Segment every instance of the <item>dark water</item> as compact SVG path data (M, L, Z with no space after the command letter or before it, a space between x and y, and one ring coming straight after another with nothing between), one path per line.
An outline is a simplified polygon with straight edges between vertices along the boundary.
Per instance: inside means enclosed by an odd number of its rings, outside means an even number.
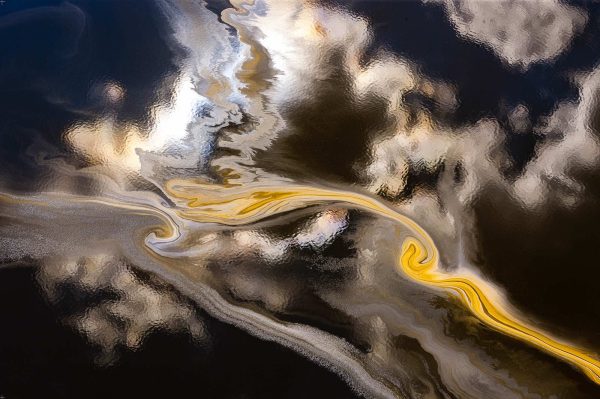
M17 265L2 270L1 288L3 325L2 337L5 342L1 347L0 384L4 396L16 398L35 397L85 397L94 398L117 397L187 397L191 396L218 397L328 397L352 398L357 396L336 375L285 348L253 337L214 319L209 321L210 329L216 338L209 348L197 345L185 332L177 334L158 330L152 333L141 350L134 352L123 349L118 364L101 368L93 363L98 351L75 331L59 321L65 312L49 305L36 288L34 269L25 265ZM68 300L77 301L82 299L74 297ZM208 317L199 310L201 317Z
M598 288L600 169L600 4L594 2L362 1L240 1L118 0L59 1L9 0L0 3L0 398L79 397L343 398L354 397L461 398L592 398L600 396L600 292ZM411 236L440 258L430 274L414 272L400 261L405 240ZM494 305L480 310L468 291L479 292Z

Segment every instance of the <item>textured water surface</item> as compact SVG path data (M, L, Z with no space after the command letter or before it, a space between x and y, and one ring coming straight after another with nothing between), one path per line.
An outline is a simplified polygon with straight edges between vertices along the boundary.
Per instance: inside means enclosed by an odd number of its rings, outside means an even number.
M0 322L0 394L3 398L46 397L105 397L346 398L595 398L600 396L600 292L598 288L600 164L600 4L559 1L332 1L270 0L26 1L8 0L0 6Z

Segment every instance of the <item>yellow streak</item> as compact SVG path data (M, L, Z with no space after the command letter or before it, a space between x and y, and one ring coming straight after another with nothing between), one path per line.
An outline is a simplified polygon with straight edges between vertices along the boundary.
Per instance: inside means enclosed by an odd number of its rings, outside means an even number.
M409 237L403 243L397 268L413 280L425 285L455 292L466 307L470 309L479 320L491 328L512 337L528 343L579 368L596 384L600 384L600 362L585 351L564 343L537 329L516 315L511 315L511 308L499 300L494 301L490 298L498 298L497 289L491 284L474 275L468 274L452 274L439 268L438 250L428 233L415 222L373 198L356 193L304 186L245 188L241 187L222 189L217 186L195 185L192 181L172 180L167 185L167 192L177 200L184 200L186 204L177 211L179 216L186 219L230 225L240 225L255 222L266 217L312 205L331 202L344 203L384 216L408 227L417 238Z

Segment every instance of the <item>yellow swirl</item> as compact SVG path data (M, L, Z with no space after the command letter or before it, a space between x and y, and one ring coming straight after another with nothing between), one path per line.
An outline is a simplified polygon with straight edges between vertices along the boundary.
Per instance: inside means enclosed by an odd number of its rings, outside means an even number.
M428 285L452 290L458 294L462 302L484 323L488 326L507 335L529 343L580 368L593 382L600 385L600 362L582 350L560 342L513 316L502 305L493 303L485 292L483 287L489 290L494 288L490 284L471 276L467 277L459 275L451 276L439 270L437 262L434 258L427 259L427 254L420 242L411 237L403 243L400 261L400 266L405 274L417 281Z
M183 180L172 180L167 185L167 191L175 200L183 201L178 211L179 216L186 219L230 225L240 225L255 222L270 216L312 205L326 203L345 203L383 216L407 226L417 238L409 237L403 242L398 268L407 276L415 281L428 286L449 290L457 293L464 305L470 309L479 320L491 328L512 337L528 343L579 368L596 384L600 384L600 362L585 351L562 342L528 324L517 315L511 313L511 308L500 300L495 287L477 276L466 272L462 274L452 274L439 268L438 250L428 233L415 222L373 198L357 193L305 186L270 187L248 188L241 187L227 188L198 184Z

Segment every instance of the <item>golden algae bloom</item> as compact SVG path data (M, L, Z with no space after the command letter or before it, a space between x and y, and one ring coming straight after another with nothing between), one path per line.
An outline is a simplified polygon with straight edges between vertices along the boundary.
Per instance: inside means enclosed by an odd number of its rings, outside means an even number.
M493 329L525 342L549 353L579 368L595 383L600 384L600 361L585 351L558 341L542 331L537 330L511 313L511 309L500 303L495 303L489 298L498 298L493 285L472 274L466 275L445 272L440 268L438 251L432 239L423 228L409 218L378 201L368 196L355 193L308 186L260 187L248 190L212 186L196 187L191 182L181 181L172 181L167 184L168 193L176 199L187 201L186 207L177 211L180 217L197 221L230 225L239 225L253 223L278 214L317 204L345 204L384 216L408 227L413 234L401 244L401 252L397 268L408 277L424 285L448 290L458 294L463 304L483 323Z
M556 340L547 334L534 328L511 314L510 310L489 299L490 293L493 294L493 286L486 282L473 276L456 275L440 272L437 263L437 258L428 254L421 242L416 239L407 239L402 245L402 253L399 263L399 267L406 275L423 284L450 290L459 295L462 303L472 311L475 316L488 326L505 334L528 343L557 357L581 369L595 384L600 384L600 361L584 350Z

